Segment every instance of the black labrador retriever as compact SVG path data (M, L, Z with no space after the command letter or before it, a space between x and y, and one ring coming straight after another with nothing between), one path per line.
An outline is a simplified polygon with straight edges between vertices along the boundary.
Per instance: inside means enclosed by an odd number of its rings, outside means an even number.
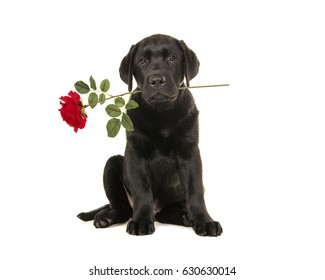
M205 206L200 153L198 146L199 135L198 120L198 112L193 97L188 89L180 89L185 86L183 82L185 77L187 87L190 80L197 75L199 67L199 62L194 52L188 48L184 42L169 36L159 34L145 38L132 47L120 64L120 77L128 86L128 90L132 91L132 81L134 77L141 92L131 96L140 106L127 112L134 124L134 131L127 133L127 143L124 157L119 155L109 158L104 169L103 181L106 194L111 203L93 211L80 213L78 217L85 221L94 220L95 228L103 228L130 220L127 226L127 232L132 235L143 235L152 234L155 230L154 221L192 227L197 234L203 236L219 236L222 232L222 226L210 217Z

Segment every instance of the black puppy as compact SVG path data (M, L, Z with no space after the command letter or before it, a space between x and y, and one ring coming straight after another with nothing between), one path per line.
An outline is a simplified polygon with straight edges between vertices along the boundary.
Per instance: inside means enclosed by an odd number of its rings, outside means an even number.
M131 218L127 226L127 233L134 235L141 235L152 234L155 230L154 221L192 227L199 236L219 236L222 232L222 228L219 223L213 220L208 213L204 201L204 189L202 181L202 167L198 143L199 134L198 123L198 112L193 97L188 89L181 89L185 77L187 87L190 80L197 75L199 67L199 62L194 52L188 48L184 42L165 35L154 35L144 39L132 47L121 63L120 70L121 79L128 84L128 90L132 91L132 81L134 77L141 92L131 97L139 104L139 108L127 112L134 123L134 131L127 133L127 144L124 156L114 156L108 159L104 171L104 188L110 204L86 213L81 213L77 216L84 221L94 220L95 227L102 228L127 221Z

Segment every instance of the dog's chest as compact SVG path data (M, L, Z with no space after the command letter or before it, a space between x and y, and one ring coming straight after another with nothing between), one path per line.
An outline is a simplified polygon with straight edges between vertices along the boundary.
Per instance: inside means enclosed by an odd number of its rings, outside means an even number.
M152 131L150 137L146 137L146 142L141 142L145 145L143 145L146 157L149 158L160 159L164 159L161 161L167 163L167 162L176 160L176 162L179 157L183 158L188 153L192 146L192 142L188 141L189 137L185 131L181 129L177 129L174 127L169 128L160 128Z
M170 133L170 129L160 129L158 132L159 137L163 139L165 139L169 137Z
M160 177L165 175L168 174L173 174L177 169L177 159L174 153L175 152L170 151L168 154L164 153L160 150L154 150L152 155L150 159L148 160L148 164L150 168L152 175Z

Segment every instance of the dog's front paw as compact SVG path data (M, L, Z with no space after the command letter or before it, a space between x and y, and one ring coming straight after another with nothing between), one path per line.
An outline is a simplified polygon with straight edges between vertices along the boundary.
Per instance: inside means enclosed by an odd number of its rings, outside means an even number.
M153 222L149 221L139 220L140 221L132 220L128 223L127 228L127 232L132 235L148 235L154 233L155 229Z
M219 222L213 221L209 222L200 222L194 223L193 230L194 228L195 233L201 236L216 236L214 237L221 235L223 231L221 226Z

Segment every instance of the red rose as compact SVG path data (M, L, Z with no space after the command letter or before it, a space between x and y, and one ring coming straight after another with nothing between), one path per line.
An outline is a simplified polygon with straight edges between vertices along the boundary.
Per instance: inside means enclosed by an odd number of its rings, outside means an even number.
M59 109L59 110L64 121L66 121L69 126L74 127L74 131L77 132L79 127L79 129L81 129L85 127L86 122L87 118L87 114L84 112L84 108L79 94L75 92L71 91L67 94L70 96L63 96L60 98L62 107L63 108Z

